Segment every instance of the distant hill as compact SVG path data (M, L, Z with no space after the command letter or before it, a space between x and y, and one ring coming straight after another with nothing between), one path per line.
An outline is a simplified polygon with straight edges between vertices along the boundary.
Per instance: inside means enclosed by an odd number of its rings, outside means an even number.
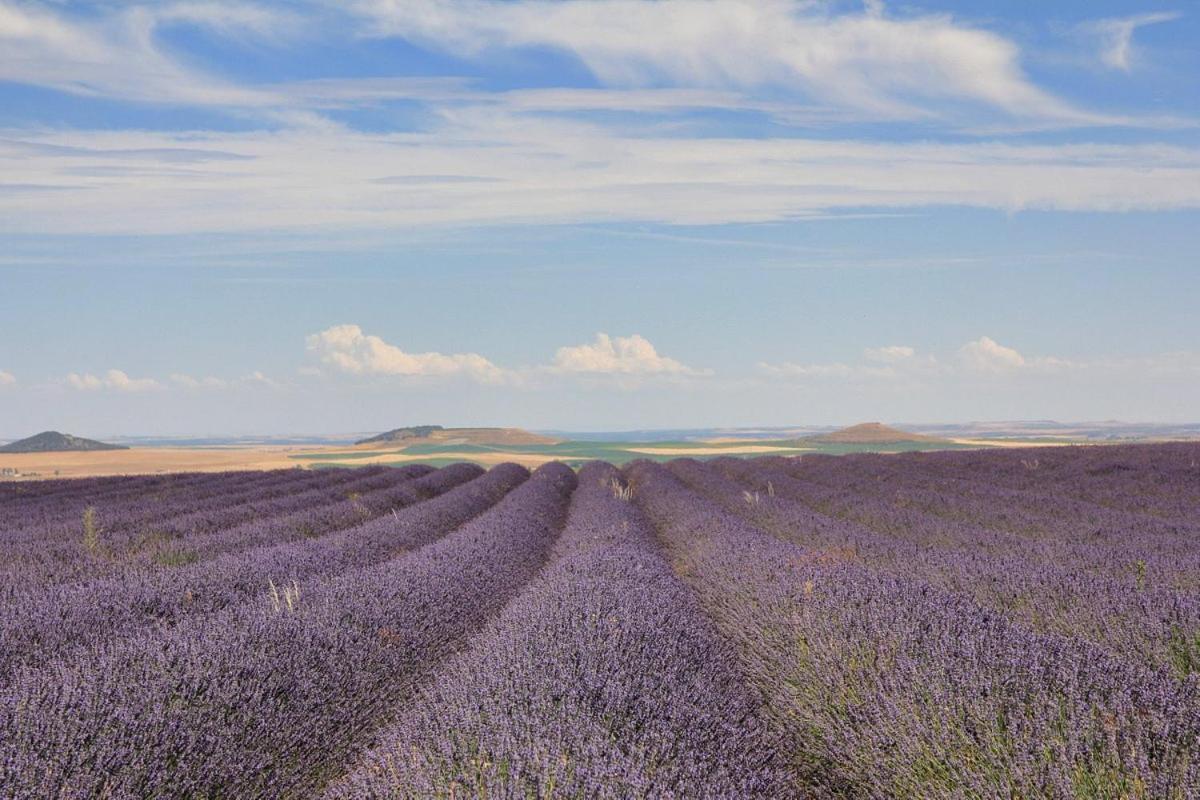
M882 444L906 442L942 443L949 441L941 438L903 431L877 422L869 422L856 425L832 432L805 437L803 441L834 444Z
M445 430L443 426L437 425L423 425L398 428L355 442L356 445L380 444L389 444L419 438L428 438L433 432Z
M47 431L0 447L0 453L28 453L126 450L128 447L100 442L54 431Z
M424 425L399 428L356 442L355 445L369 445L454 444L497 445L547 445L556 443L560 440L516 428L448 428L438 425Z

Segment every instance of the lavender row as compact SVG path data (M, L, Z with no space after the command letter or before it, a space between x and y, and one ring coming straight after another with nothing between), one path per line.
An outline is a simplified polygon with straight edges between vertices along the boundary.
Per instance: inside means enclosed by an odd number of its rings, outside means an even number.
M1030 497L1028 493L941 479L921 480L893 465L870 478L829 470L819 476L793 468L791 473L800 475L823 497L819 502L831 513L854 516L866 514L869 505L879 524L894 525L888 519L903 515L919 523L918 527L927 530L1001 530L1018 535L1011 547L1050 563L1064 563L1140 589L1150 587L1200 591L1200 513L1193 522L1170 521L1065 498Z
M1035 512L1003 490L964 490L956 485L930 488L880 479L857 479L830 471L818 483L786 459L757 459L743 465L719 459L719 465L743 473L757 465L770 472L805 476L785 481L796 498L832 515L854 519L883 532L949 546L971 545L983 549L1008 552L1049 563L1069 561L1080 568L1126 583L1189 587L1200 572L1200 527L1187 527L1064 500L1052 503L1041 500Z
M35 502L7 509L4 521L0 523L0 540L7 540L31 530L43 537L48 533L66 526L76 527L82 510L90 506L106 513L117 512L133 517L135 511L149 519L177 513L177 509L195 507L202 502L227 497L230 493L264 491L278 486L287 492L289 484L308 482L336 482L339 476L297 469L262 472L212 473L187 476L160 486L146 485L134 479L135 485L125 490L119 489L98 496L85 492L42 498Z
M310 491L302 496L285 495L251 506L258 514L244 517L245 506L235 507L235 515L245 520L240 524L179 538L152 532L136 537L130 545L131 532L119 528L110 532L107 519L96 515L91 519L91 537L86 517L81 531L73 540L28 547L10 556L4 570L9 579L0 590L0 604L48 585L133 575L141 572L193 563L218 554L258 545L320 534L350 526L418 499L409 483L430 471L426 466L364 473L353 482ZM346 490L355 484L372 490L362 494Z
M1046 545L1044 555L1021 539L888 505L868 496L839 497L836 490L821 491L792 478L765 461L741 462L730 460L716 465L744 483L737 485L704 478L705 467L680 461L671 468L698 489L777 535L820 551L823 558L848 560L932 583L972 597L975 601L1038 630L1087 639L1125 657L1173 671L1179 678L1200 670L1200 598L1194 593L1140 585L1133 579L1117 579L1096 568L1115 550L1110 544L1073 545L1069 548ZM809 503L822 494L838 501L837 509L852 519L812 525L813 511L795 502ZM738 496L744 486L752 487L757 501L748 504ZM757 488L770 485L774 498Z
M657 547L651 526L625 496L614 467L594 461L583 468L552 567L502 612L499 618L421 692L356 770L326 795L332 798L451 797L786 797L789 789L772 761L776 743L757 715L757 700L743 685L732 653L706 620L689 590L675 577Z
M109 548L118 550L135 548L148 537L158 541L174 541L186 545L189 539L255 520L272 518L300 510L308 510L342 501L369 498L373 493L389 490L402 483L428 475L435 470L427 465L407 465L397 468L366 468L335 480L323 479L290 484L285 491L254 490L245 494L231 495L225 503L205 503L187 511L161 520L148 527L109 531L103 539Z
M34 603L43 593L83 586L94 581L133 580L137 575L194 564L225 553L235 553L254 547L315 537L355 525L423 499L429 490L403 473L394 473L385 477L390 486L367 495L369 506L362 497L348 498L336 493L330 502L247 523L189 539L185 545L172 542L154 542L134 558L115 556L108 552L102 541L91 549L81 542L81 554L73 560L58 560L54 551L30 551L6 567L14 579L0 585L0 609Z
M426 474L429 469L398 472L382 468L373 468L354 473L346 470L330 477L326 471L304 472L267 482L252 481L247 485L232 482L223 486L213 485L211 496L165 499L156 495L145 495L114 505L90 505L75 508L70 518L60 523L11 532L5 535L3 548L14 560L73 561L99 555L109 557L126 552L134 555L150 546L193 530L225 526L271 513L270 504L291 502L297 508L320 499L344 499L348 493L382 489L397 481ZM96 536L91 549L84 549L88 526Z
M452 534L409 555L321 582L282 588L272 596L181 624L168 632L124 638L74 658L24 670L0 695L0 795L32 797L310 797L355 753L429 672L504 605L545 564L562 523L576 476L555 463L542 468L490 510Z
M770 700L774 719L791 741L786 752L798 784L814 796L1045 797L1185 796L1200 780L1200 760L1196 759L1200 712L1196 682L1180 684L1164 672L1139 668L1076 639L1038 635L960 596L917 581L870 570L780 541L689 490L662 467L642 462L627 467L637 500L660 530L677 570L694 588L721 631L738 645L749 676Z
M1135 511L1165 518L1195 519L1196 508L1200 505L1200 443L1168 443L1168 444L1024 449L1000 453L984 452L948 454L944 457L923 462L925 468L944 476L971 474L984 475L989 483L1058 496L1068 496L1127 511Z
M5 500L5 508L12 509L58 502L74 502L82 498L96 500L124 495L128 496L147 491L183 491L202 483L220 480L233 473L187 472L155 475L122 475L7 482L0 484L0 496ZM265 475L266 473L250 471L236 473L245 476Z
M944 465L944 456L958 454L926 454L921 457L899 458L868 456L832 460L792 459L793 474L807 480L875 494L894 492L907 503L925 503L932 511L949 516L964 514L986 524L1001 524L1037 537L1050 533L1057 539L1065 537L1078 541L1092 541L1098 529L1102 533L1112 529L1137 529L1157 545L1167 545L1200 538L1200 499L1189 507L1189 514L1167 518L1074 498L1050 484L1038 490L1009 488L994 482L992 473L985 469L963 470L950 476L932 465ZM1200 471L1193 476L1194 483L1200 484Z
M294 582L328 578L355 568L385 561L428 543L478 515L527 477L527 470L514 464L502 465L481 478L482 470L474 465L457 464L413 481L414 494L434 497L368 523L320 538L258 548L169 571L155 571L53 588L8 607L0 616L0 676L23 664L34 663L81 646L92 646L118 633L142 624L172 625L189 616L212 613L268 591L269 585L288 586Z

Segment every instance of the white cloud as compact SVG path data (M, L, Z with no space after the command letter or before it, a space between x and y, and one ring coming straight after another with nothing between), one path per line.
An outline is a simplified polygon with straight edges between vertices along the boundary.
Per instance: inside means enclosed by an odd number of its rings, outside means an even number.
M891 346L878 348L868 348L863 352L870 364L849 364L841 362L803 364L791 362L774 363L759 362L756 367L760 373L775 378L879 380L914 379L928 378L943 371L939 362L932 356L918 356L913 348L902 346Z
M958 355L961 363L968 371L994 373L1010 373L1019 370L1026 373L1053 373L1070 370L1094 369L1100 366L1100 362L1080 362L1053 356L1041 356L1027 357L1015 349L1001 344L986 335L968 343L959 348Z
M864 355L870 360L890 364L899 363L911 359L915 356L915 352L914 348L907 346L894 345L875 348L868 348L864 351Z
M12 385L16 383L16 379L14 375L4 370L0 370L0 386Z
M471 0L361 0L354 6L374 23L373 34L417 39L469 57L485 50L533 46L558 48L573 53L604 83L621 86L676 85L720 87L771 86L801 90L817 98L887 116L923 116L922 104L932 99L970 100L1017 116L1096 121L1098 117L1077 110L1033 85L1021 71L1017 45L995 34L969 27L944 15L891 19L877 2L863 14L833 15L819 5L779 0Z
M1026 359L1017 350L1000 344L988 336L983 336L978 339L967 343L960 348L959 355L964 365L969 369L981 372L1004 372L1026 367Z
M505 380L506 372L479 354L409 353L377 336L367 334L357 325L345 324L331 327L307 338L307 349L324 364L342 372L359 375L430 376L438 377L463 376L485 383L496 383Z
M789 362L774 363L760 362L757 366L759 374L778 379L853 379L902 380L933 386L979 374L1027 378L1039 378L1104 380L1123 375L1129 380L1200 375L1200 353L1180 351L1138 356L1101 356L1085 359L1067 358L1050 355L1027 355L986 335L962 345L953 355L957 358L940 359L932 354L922 354L907 346L890 346L863 350L866 363L852 364L838 362L805 364Z
M808 364L759 362L759 372L772 377L811 378L895 379L923 382L956 374L984 373L999 374L1020 372L1024 374L1049 374L1070 370L1095 369L1100 367L1100 362L1078 362L1052 356L1026 357L1014 348L1002 345L987 335L967 343L957 350L957 359L944 361L931 354L919 354L913 347L898 345L868 348L863 351L865 364L821 363Z
M1140 27L1172 21L1181 18L1181 14L1174 12L1158 12L1125 17L1101 20L1088 24L1087 29L1100 37L1102 49L1100 55L1102 62L1109 67L1127 72L1131 70L1133 57L1133 34Z
M175 373L170 376L171 380L180 387L191 390L204 389L218 389L225 388L229 385L226 380L214 377L203 377L197 378L185 374Z
M134 379L121 370L110 369L101 378L89 373L80 374L70 373L67 377L67 383L75 389L89 391L104 389L131 393L155 390L162 388L161 384L151 378Z
M128 392L137 392L160 388L160 384L152 378L134 379L122 371L113 369L105 373L105 384L109 387L119 391Z
M282 25L285 18L276 13L243 4L201 2L131 6L85 19L57 14L47 8L0 0L0 80L37 85L75 94L145 102L248 107L278 106L279 100L260 90L242 88L204 75L171 58L155 41L156 28L166 22L188 22L247 32L268 29L270 19Z
M256 370L241 379L243 383L257 384L274 388L279 388L280 384L273 379L267 376L262 372Z
M800 364L788 362L774 364L766 362L760 362L757 366L760 371L769 376L783 378L847 378L852 376L856 373L856 369L849 365L842 363L810 364Z
M190 391L201 390L218 390L249 385L260 385L278 388L280 384L265 375L260 371L256 371L235 379L227 379L210 376L202 377L196 377L180 373L175 373L170 376L172 382L179 387Z
M699 224L779 221L866 209L893 210L936 205L1015 210L1144 211L1200 207L1200 150L1166 145L1009 145L994 143L877 143L804 139L690 139L628 132L575 121L551 121L495 109L466 108L432 131L390 134L298 130L218 133L0 131L0 172L8 182L47 190L0 193L0 232L137 234L251 230L379 228L455 224L611 221Z
M298 15L278 8L270 8L240 1L229 2L195 1L185 0L183 2L161 3L141 7L138 12L148 16L150 25L156 26L174 23L185 23L205 27L218 32L227 37L244 37L248 35L264 39L278 39L298 33L305 25L304 19Z
M1195 146L904 142L802 138L815 120L915 115L937 128L972 101L1019 116L1005 124L1042 125L1114 122L1080 114L1038 90L1020 72L1015 44L946 16L889 17L877 2L860 14L834 14L829 5L781 0L364 0L350 6L374 34L410 37L461 53L529 45L558 47L575 53L611 86L595 89L555 88L490 92L457 78L336 79L239 86L203 74L170 51L164 25L203 25L224 35L274 36L276 30L315 29L330 9L317 3L297 12L238 2L113 3L88 14L73 13L71 4L34 4L0 0L0 79L115 99L212 107L271 117L270 131L0 130L0 232L142 234L299 229L329 231L444 225L636 222L694 225L784 221L874 210L956 205L1000 210L1145 211L1200 208L1200 151ZM428 112L426 128L390 133L347 131L315 111L391 102L416 97ZM761 112L790 132L775 138L692 137L696 107ZM574 111L618 111L586 119ZM1159 15L1129 18L1146 25Z
M69 385L76 389L83 390L97 390L104 387L104 382L99 378L90 374L84 374L70 373L67 377L67 381Z
M579 374L637 376L660 375L703 375L705 371L691 368L676 360L659 354L651 342L637 334L626 337L612 337L604 333L598 333L594 342L558 348L551 369L556 372Z

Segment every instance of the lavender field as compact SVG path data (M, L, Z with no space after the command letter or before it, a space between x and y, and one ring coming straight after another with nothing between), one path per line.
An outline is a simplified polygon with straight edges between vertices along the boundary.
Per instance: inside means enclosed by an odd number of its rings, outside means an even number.
M1164 444L841 456L589 463L577 472L554 462L531 472L515 464L232 473L45 481L0 484L0 797L9 798L753 798L1200 798L1200 444Z

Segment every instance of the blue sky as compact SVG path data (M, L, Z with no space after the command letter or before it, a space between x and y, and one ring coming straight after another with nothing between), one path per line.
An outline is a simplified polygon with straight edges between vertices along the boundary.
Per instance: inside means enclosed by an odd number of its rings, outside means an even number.
M362 0L358 2L0 2L0 437L52 427L90 435L339 432L425 422L581 429L1048 418L1194 422L1200 391L1200 283L1195 254L1200 238L1200 10L1181 2L794 2L782 0Z

